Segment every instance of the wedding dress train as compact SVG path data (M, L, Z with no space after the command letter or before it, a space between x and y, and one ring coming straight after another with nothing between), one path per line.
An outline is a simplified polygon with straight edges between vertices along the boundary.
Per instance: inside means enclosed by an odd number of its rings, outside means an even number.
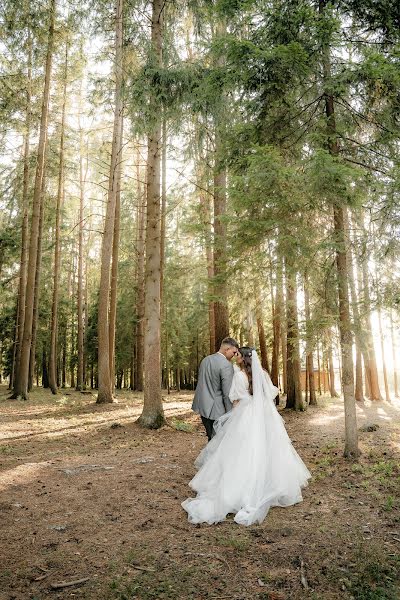
M211 524L223 521L228 513L235 513L234 521L245 526L262 522L271 506L288 506L302 501L301 488L307 485L308 480L311 476L307 468L293 447L286 431L283 420L277 411L274 401L278 391L262 368L257 353L252 351L252 370L253 396L249 392L247 375L236 366L230 396L231 401L239 399L239 404L215 422L214 426L216 434L199 455L195 463L199 470L189 485L198 495L194 498L189 498L182 503L191 523L207 523Z

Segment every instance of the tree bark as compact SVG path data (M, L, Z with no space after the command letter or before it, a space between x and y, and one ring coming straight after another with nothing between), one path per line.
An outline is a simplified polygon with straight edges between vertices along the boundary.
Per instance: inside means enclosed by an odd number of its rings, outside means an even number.
M43 237L44 215L45 191L45 174L42 180L42 189L40 209L39 230L38 234L37 253L36 268L34 290L33 317L32 328L32 338L30 355L29 360L28 387L28 392L32 391L35 367L37 334L39 309L40 289L41 270Z
M310 330L311 328L311 317L309 293L309 285L307 273L306 272L304 280L305 314L307 331L306 348L306 355L308 383L309 395L309 405L317 405L315 386L314 367L312 334Z
M363 231L363 241L361 257L361 264L363 299L363 308L364 316L363 328L365 333L367 349L368 363L365 368L368 370L369 394L369 399L377 401L382 401L383 399L380 391L376 357L374 342L372 331L370 289L368 263L367 232L365 231L364 216L360 212L360 225Z
M83 132L80 126L79 136L80 140L79 180L79 198L78 235L78 270L77 293L77 373L76 390L81 391L85 388L84 365L84 333L85 329L84 325L83 308L84 303L83 292L83 276L84 258L83 254L84 246L83 230L84 212L85 188L87 169L87 164L84 172L83 157Z
M29 234L28 230L29 212L29 201L28 197L29 185L29 171L31 116L31 98L32 76L32 38L30 29L28 29L28 66L26 96L26 107L24 149L23 191L22 204L21 245L20 271L19 276L18 305L15 359L13 363L13 375L10 383L14 388L16 380L19 378L19 372L25 316L26 294L27 270L28 248ZM12 397L18 397L14 393Z
M57 341L58 319L59 288L60 268L61 255L60 250L61 240L61 204L64 191L64 148L65 126L66 101L67 93L68 57L68 41L65 50L64 77L60 140L59 157L58 188L57 192L56 209L55 235L54 264L53 290L51 324L49 366L49 386L53 394L57 394Z
M116 203L122 146L121 135L122 131L121 124L123 109L122 89L123 75L122 55L123 45L123 0L116 0L115 15L115 60L114 65L115 79L115 105L113 135L110 170L107 204L102 244L98 315L98 376L99 382L97 403L113 403L113 397L112 384L110 374L109 328L110 318L109 310L110 306L109 296L110 292L110 274Z
M139 163L140 161L140 154L138 148L137 159L137 191L138 195L137 218L137 292L136 311L137 315L136 336L136 352L135 375L135 390L139 391L143 391L144 387L143 373L144 353L144 323L145 301L145 281L144 277L145 267L145 233L146 211L145 201L140 178L141 176Z
M287 256L285 262L286 286L287 320L287 391L286 408L290 408L296 410L304 410L301 387L300 372L299 337L298 325L297 302L297 296L296 275Z
M385 358L384 339L384 335L383 331L382 320L381 308L379 305L378 310L378 317L379 331L381 347L382 363L383 376L384 380L385 394L385 398L388 403L392 402L391 401L389 390L388 379L386 364ZM379 296L378 299L379 302Z
M55 0L50 0L49 12L50 20L46 59L44 89L42 105L36 173L32 205L32 215L30 227L31 232L29 245L26 290L24 326L19 369L15 384L14 395L28 400L29 368L32 336L33 313L38 240L43 177L45 161L50 85L52 62L55 19Z
M354 391L354 371L352 351L352 336L349 305L347 256L347 244L344 217L344 208L338 202L333 205L333 224L336 248L336 259L338 282L339 316L339 322L342 362L342 385L344 398L345 420L345 443L344 456L349 457L355 457L359 456L356 410ZM331 73L329 44L324 40L322 49L323 75L325 90L325 109L327 121L327 141L329 154L338 158L339 150L336 129L334 96L330 90ZM319 0L319 8L320 14L322 17L327 0Z
M396 343L395 337L394 328L393 309L390 312L390 318L391 340L392 351L393 371L393 385L395 398L399 398L398 376L397 372L398 368L397 360Z
M145 277L145 322L144 345L144 407L138 422L143 426L152 429L161 427L164 422L161 388L161 346L160 285L161 281L160 264L161 237L160 224L161 219L160 208L160 175L162 124L160 119L156 114L160 112L158 100L152 96L151 101L153 106L154 123L148 137L147 184L146 254ZM155 69L160 68L162 64L163 12L165 4L164 0L153 0L152 5L151 45Z
M117 168L117 184L115 212L112 253L111 282L110 304L109 323L109 349L110 375L112 390L114 390L115 380L115 349L116 327L117 303L118 262L119 256L120 228L120 206L121 184L122 147L123 123L123 119L121 115L121 150L119 162Z

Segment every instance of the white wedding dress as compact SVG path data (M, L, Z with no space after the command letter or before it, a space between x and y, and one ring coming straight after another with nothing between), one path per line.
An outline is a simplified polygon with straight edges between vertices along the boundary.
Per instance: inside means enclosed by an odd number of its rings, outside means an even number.
M249 384L246 374L236 366L230 394L231 401L238 399L240 403L214 423L216 434L199 455L195 463L199 470L189 485L197 493L197 497L185 500L182 505L187 512L190 523L207 523L211 524L223 521L228 513L235 513L234 521L247 526L262 522L271 506L288 506L302 501L301 488L307 485L308 480L311 476L307 468L293 447L286 431L283 420L277 411L274 401L278 391L262 368L257 353L252 351L252 368L253 396L249 392Z

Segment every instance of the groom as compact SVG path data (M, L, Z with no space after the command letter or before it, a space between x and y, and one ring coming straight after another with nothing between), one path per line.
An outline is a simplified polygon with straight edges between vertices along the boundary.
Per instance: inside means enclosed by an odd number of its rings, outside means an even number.
M233 367L230 361L237 355L239 347L237 341L228 337L223 339L219 351L204 358L200 364L198 376L198 381L192 406L192 410L200 414L202 421L207 433L208 441L210 441L213 435L213 425L214 421L232 409L232 404L229 398L229 393L233 377Z

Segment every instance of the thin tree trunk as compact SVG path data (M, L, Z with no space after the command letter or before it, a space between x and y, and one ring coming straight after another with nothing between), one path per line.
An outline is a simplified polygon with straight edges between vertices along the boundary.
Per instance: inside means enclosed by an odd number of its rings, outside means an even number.
M26 289L24 330L21 348L21 354L18 375L16 379L14 393L17 397L28 398L29 369L32 335L33 315L37 253L40 215L40 208L42 196L42 184L44 172L49 102L54 33L55 19L55 0L50 0L49 12L50 20L45 71L45 78L39 138L37 163L32 208L32 216L30 226L30 235Z
M161 181L162 181L161 204L161 220L160 243L160 294L161 318L163 317L164 311L163 303L164 293L164 280L165 258L166 230L166 212L167 190L167 126L165 116L162 122L162 176Z
M121 152L119 162L117 168L117 186L115 210L114 229L113 237L112 256L111 281L109 324L109 346L110 376L112 388L114 390L115 380L115 349L116 327L117 301L118 262L119 256L120 228L120 207L121 183L122 149L123 119L121 115Z
M215 332L215 350L218 350L223 339L229 335L229 319L227 278L227 266L228 262L226 249L227 241L227 230L224 218L226 212L227 190L227 178L226 167L222 162L221 158L223 153L222 146L222 125L220 117L218 115L215 119L216 124L215 129L214 183L214 250L213 254L214 260L214 293L215 297L214 308ZM219 21L217 25L218 36L226 34L226 25L224 21ZM218 66L223 67L225 62L222 56L218 61ZM222 102L225 100L222 95Z
M363 230L363 246L361 258L362 285L363 293L364 315L365 315L364 324L364 328L366 339L368 358L369 390L369 399L379 401L383 400L380 390L379 383L376 356L373 336L372 331L370 290L368 264L368 252L365 227L363 214L361 212L360 217L360 224Z
M395 337L394 328L393 309L390 312L390 318L391 340L392 350L393 372L393 380L394 394L397 399L399 396L398 378L397 369L398 371L397 359L396 342Z
M161 279L160 268L160 216L160 164L161 160L160 143L162 136L162 123L155 115L155 121L148 138L147 185L146 252L145 283L145 323L144 346L144 407L138 422L143 426L150 428L160 428L164 422L161 388L161 349L160 284ZM151 39L153 59L158 69L162 64L163 14L165 2L161 0L153 0L152 11ZM151 102L154 108L153 114L156 115L159 109L157 99L152 97Z
M84 206L85 192L86 172L84 175L83 158L83 131L80 127L80 150L79 173L80 186L78 226L79 230L78 237L78 270L77 293L77 373L76 390L81 391L85 388L84 375L84 333L83 310L83 248L84 244L83 235Z
M28 231L29 211L29 201L28 197L29 187L29 167L30 145L31 115L31 98L32 76L32 38L30 29L28 29L28 66L26 96L26 109L25 128L24 151L23 189L22 206L21 249L18 300L16 348L15 358L13 362L13 372L11 382L13 388L18 377L20 363L25 316L26 294L27 270L29 233Z
M307 347L306 352L307 357L306 359L308 375L309 393L309 405L317 405L315 389L314 367L313 350L313 344L311 336L311 316L309 294L309 286L307 273L305 274L304 281L305 312L307 330L307 338L306 343Z
M261 364L264 369L270 372L268 360L267 346L266 339L263 317L262 312L262 306L261 293L258 287L255 294L256 300L256 308L255 306L257 328L258 334L259 343L261 360Z
M203 227L207 269L208 297L208 317L209 339L210 354L214 353L216 349L215 328L215 316L213 296L214 296L214 260L212 242L210 199L208 184L209 179L207 176L207 189L202 188L199 195L200 203L200 213ZM203 164L207 162L207 157L199 156L196 162ZM200 183L204 183L200 175L199 176Z
M354 266L353 255L350 243L349 242L347 253L348 275L351 298L351 303L355 327L356 356L355 377L355 397L356 401L364 401L363 384L362 357L364 354L364 358L368 363L368 357L367 348L364 340L358 304L358 300L355 282ZM345 222L345 226L347 233L348 240L351 240L348 213L346 209L344 212Z
M110 287L110 274L116 203L122 147L121 135L122 131L121 124L123 109L122 93L123 71L122 60L123 38L123 0L116 0L115 15L115 58L114 69L116 81L115 86L115 103L113 137L110 170L107 205L102 243L98 314L98 375L99 383L97 403L113 403L113 397L112 384L110 375L109 328L110 317L109 313L110 305L109 299Z
M290 408L296 410L304 410L301 386L300 370L299 340L297 306L297 296L296 275L287 256L285 260L286 284L287 320L287 393L286 408Z
M214 303L215 343L215 350L218 350L223 339L229 335L229 323L228 298L226 278L227 262L226 250L227 238L226 225L223 219L226 212L226 169L217 170L217 168L214 177L214 250L213 254L214 260L214 293L216 299ZM219 147L219 143L216 139L216 146Z
M34 289L33 317L32 328L32 340L29 361L28 386L28 392L32 391L35 366L38 322L40 291L41 268L42 256L43 232L44 221L45 185L45 176L43 176L42 183L42 193L40 209L39 230L37 248L37 252L36 269Z
M335 374L333 360L332 337L332 333L329 328L327 338L327 355L329 374L329 382L330 394L331 398L340 397L336 390L335 385Z
M138 195L137 218L137 301L136 310L137 314L136 337L136 356L135 389L142 392L144 387L143 376L144 350L144 323L145 301L145 282L144 278L145 264L145 233L146 209L144 195L140 181L140 168L139 164L140 156L138 149L137 160L137 191Z
M378 310L378 317L379 331L381 347L382 363L383 376L384 380L385 394L385 398L388 403L391 402L389 390L388 379L386 364L385 358L384 339L383 329L382 322L381 308L379 305ZM379 302L379 296L378 299Z
M333 223L336 246L336 258L338 281L339 322L342 362L342 385L344 398L345 420L345 444L344 455L348 457L355 457L359 456L356 410L354 394L354 371L352 351L352 336L349 305L348 280L347 249L343 206L335 203L333 207ZM339 152L336 129L334 97L330 91L325 91L325 109L327 120L328 150L331 155L337 157ZM329 45L324 42L322 50L323 76L326 89L330 90L331 69L330 62ZM322 17L327 0L319 0L319 9Z
M58 319L59 287L60 269L61 253L60 255L61 221L61 205L64 189L64 151L65 121L67 90L68 60L68 43L67 41L65 52L63 97L61 123L61 129L59 155L58 187L56 205L55 241L54 256L54 268L53 289L52 306L51 325L50 344L49 367L49 386L53 394L57 394L57 341Z
M320 344L318 338L317 341L317 356L318 376L318 392L320 396L322 395L321 380L321 370L320 351Z

